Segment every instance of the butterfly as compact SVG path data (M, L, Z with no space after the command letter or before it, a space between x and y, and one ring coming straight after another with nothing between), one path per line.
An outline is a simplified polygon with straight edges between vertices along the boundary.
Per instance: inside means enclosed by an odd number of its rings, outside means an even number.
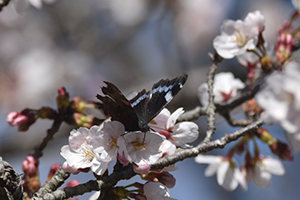
M111 116L111 121L118 121L122 123L125 127L125 131L139 131L146 132L150 130L148 123L161 112L164 107L168 104L181 89L185 83L188 77L187 73L182 75L170 80L168 79L162 79L158 82L153 85L151 91L146 91L145 89L140 92L133 98L129 100L125 97L121 91L112 83L105 81L103 82L107 85L101 88L103 96L98 94L96 96L101 102L97 104L100 109L104 111L105 114Z

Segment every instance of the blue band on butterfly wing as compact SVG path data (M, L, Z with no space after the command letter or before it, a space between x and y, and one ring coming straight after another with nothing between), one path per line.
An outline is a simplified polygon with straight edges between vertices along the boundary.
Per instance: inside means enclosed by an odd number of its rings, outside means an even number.
M168 85L170 86L164 86L162 87L160 86L152 90L152 94L153 93L160 92L158 93L166 92L172 89L173 87L173 85Z
M144 99L148 97L148 95L146 92L145 94L139 97L136 101L131 104L131 107L134 107L138 104Z

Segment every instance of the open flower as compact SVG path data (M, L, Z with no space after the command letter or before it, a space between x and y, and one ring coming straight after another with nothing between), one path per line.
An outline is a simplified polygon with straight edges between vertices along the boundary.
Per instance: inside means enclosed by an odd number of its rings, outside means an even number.
M160 114L155 117L149 125L155 130L159 133L163 135L171 142L177 146L184 146L188 143L195 141L198 137L199 134L198 129L198 125L193 122L184 122L176 123L177 120L180 115L184 113L184 112L183 108L179 108L174 112L171 114L169 110L165 108L165 109L162 110Z
M205 172L205 176L210 177L208 176L212 176L217 173L217 180L218 184L228 191L232 191L237 188L238 184L240 184L245 191L247 188L247 184L245 179L238 167L237 163L235 160L226 158L219 156L215 156L197 155L199 156L195 157L195 162L201 164L205 163L210 165L206 168Z
M255 160L253 165L247 165L246 170L243 172L246 172L246 176L249 183L249 181L253 180L254 182L258 187L265 188L269 187L269 186L271 182L272 174L279 176L281 176L285 174L285 170L280 160L274 158L268 157L261 157Z
M252 12L248 13L248 14L244 20L245 23L250 26L255 28L257 33L258 34L264 31L265 27L265 18L261 13L260 11L254 11L256 12Z
M293 62L289 62L285 67L284 72L273 72L267 80L267 85L256 96L258 104L265 110L264 117L264 121L269 122L273 122L278 123L290 134L300 134L300 114L299 116L300 108L300 93L296 88L300 88L300 67L299 63ZM294 137L295 139L300 137Z
M108 121L110 120L103 122L103 126L101 130L102 134L101 135L101 140L99 144L99 146L102 146L107 153L111 160L115 160L117 156L119 146L118 148L118 146L117 141L119 137L125 133L125 129L123 124L117 121Z
M226 59L230 59L234 57L235 56L243 54L248 50L250 50L255 49L256 45L258 39L256 29L253 27L240 20L235 21L231 20L226 20L228 21L224 21L221 27L221 35L217 36L213 41L213 45L215 49L219 55Z
M155 163L158 159L162 157L163 153L160 148L163 143L165 139L165 137L155 132L148 132L144 133L140 131L136 131L134 132L130 132L118 138L117 142L119 147L119 155L120 155L131 163L134 163L139 166L148 165Z
M65 166L73 167L77 169L82 169L89 168L98 175L102 175L106 170L111 159L108 155L103 146L99 145L101 142L102 138L100 134L99 127L94 125L91 129L84 128L82 127L76 130L72 130L69 137L69 145L66 145L61 148L61 154L66 160L67 164Z
M164 185L158 182L154 182L150 181L144 185L143 190L145 196L147 200L177 200L175 199L170 197L170 193L167 187Z
M215 97L214 99L214 103L221 104L228 103L233 98L237 96L238 92L238 90L244 88L245 84L239 79L234 78L233 74L229 72L222 72L224 73L220 73L216 74L214 84L214 88L213 92ZM208 101L209 98L208 93L208 87L207 83L204 83L198 87L198 96L202 105L207 108L209 102Z

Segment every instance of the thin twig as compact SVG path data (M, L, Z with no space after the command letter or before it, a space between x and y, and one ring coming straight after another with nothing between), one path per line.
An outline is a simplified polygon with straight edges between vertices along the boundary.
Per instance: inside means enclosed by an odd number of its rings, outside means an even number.
M49 141L53 139L54 134L57 133L64 119L64 113L60 113L55 119L50 129L47 130L47 134L45 138L44 138L42 142L39 146L35 147L34 152L32 155L35 159L39 159L43 154L42 152L47 145Z
M232 118L232 116L228 113L224 113L223 117L225 118L229 125L234 126L239 126L243 127L251 124L255 121L252 119L237 119L239 120Z
M204 142L206 142L211 141L211 140L216 128L215 125L215 120L216 108L214 102L214 91L213 93L214 87L214 79L216 71L218 68L217 64L218 62L216 57L218 57L216 53L213 57L212 54L209 54L210 58L213 62L213 63L209 69L208 75L207 78L208 91L209 99L209 104L208 104L206 112L207 112L207 128L206 137L204 138Z
M168 156L165 157L156 162L155 164L151 165L151 170L161 169L167 166L174 164L179 161L181 161L187 158L189 158L196 157L198 154L207 152L217 148L223 148L229 143L236 140L245 135L257 129L263 124L263 120L258 120L250 125L245 127L230 134L224 134L224 136L220 138L213 141L200 143L198 146L190 149L184 149L178 150L175 154Z
M198 106L196 107L192 110L186 112L181 115L180 116L177 121L178 122L185 121L189 121L196 120L201 116L206 115L206 109L202 107Z

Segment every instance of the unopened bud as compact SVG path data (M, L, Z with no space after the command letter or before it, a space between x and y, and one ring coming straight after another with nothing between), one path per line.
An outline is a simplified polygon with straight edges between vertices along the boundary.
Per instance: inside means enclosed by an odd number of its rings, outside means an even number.
M270 148L273 153L283 160L289 161L293 161L293 158L294 160L293 154L289 146L286 144L282 142L277 139L275 141L270 144L269 145Z
M49 172L47 177L47 181L49 181L59 169L61 165L59 164L55 164L53 165L52 165Z
M249 100L244 104L243 103L243 108L245 113L249 118L253 119L257 117L261 114L262 110L261 108L257 103L255 99L256 98L253 98Z
M87 109L85 108L95 108L95 105L93 103L89 103L85 101L79 97L75 97L71 102L72 110L73 108L74 112L83 113L85 113L83 112Z
M261 58L260 62L263 70L268 71L272 68L272 61L271 57L267 54L265 56Z
M24 179L23 183L24 191L25 192L29 194L37 191L40 187L39 173L38 168L38 164L39 164L38 160L33 157L32 155L28 155L26 159L26 160L23 161L22 169L24 173Z
M37 159L35 159L32 155L28 155L26 159L23 162L22 169L26 176L31 176L29 177L35 176L39 173L38 171L38 167L39 163Z
M102 120L101 120L92 115L86 115L78 113L74 113L73 115L73 119L76 125L81 127L85 127L89 128L93 126L94 125L98 125L102 123L104 121Z
M64 87L62 87L58 89L58 95L56 99L58 108L60 111L65 110L66 110L69 105L70 101L69 103L69 94Z
M20 131L27 131L32 124L36 121L38 117L37 116L37 112L36 110L28 109L24 109L23 111L19 112L10 112L7 117L7 122L12 126L16 126L20 127L17 129Z
M292 49L295 43L293 37L290 32L285 32L283 33L282 33L278 36L277 41L275 46L275 50L276 56L278 61L282 63L286 61L291 55Z
M145 181L146 180L154 182L159 182L163 183L166 187L171 188L173 188L175 186L176 182L176 180L173 175L172 175L168 172L164 171L162 172L158 172L155 171L151 172L146 175L142 175L142 177Z
M268 144L274 143L273 142L277 139L273 138L273 137L269 132L267 129L260 127L260 128L256 130L256 136L262 141Z

